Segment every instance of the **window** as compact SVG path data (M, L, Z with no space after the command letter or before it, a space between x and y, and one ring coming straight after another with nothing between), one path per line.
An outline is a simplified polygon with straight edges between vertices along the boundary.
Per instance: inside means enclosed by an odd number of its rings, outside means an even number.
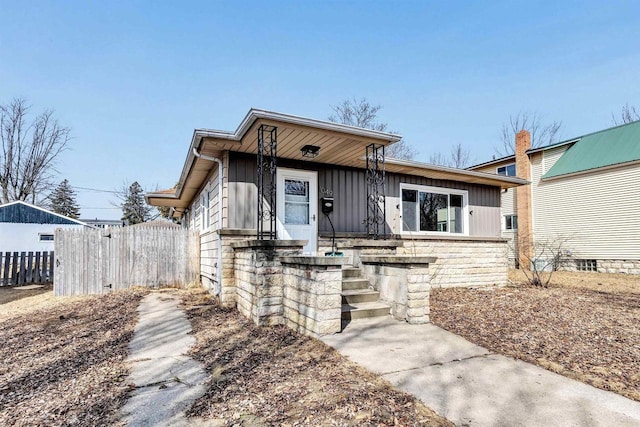
M505 220L505 229L508 230L517 230L518 228L517 215L506 215L504 216Z
M54 236L53 234L39 233L39 241L41 242L45 242L54 241Z
M501 175L510 176L516 176L516 168L515 164L510 164L508 165L502 166L497 168L497 174Z
M309 188L309 181L301 179L285 179L284 183L285 187L285 211L284 220L285 224L305 225L309 224L310 201Z
M210 225L209 204L209 192L205 190L201 197L201 208L202 212L201 223L201 229L204 230L208 229Z
M409 185L401 185L403 231L442 233L450 233L467 234L466 218L467 191Z
M576 267L578 271L597 272L597 260L590 260L582 259L580 260L576 260Z

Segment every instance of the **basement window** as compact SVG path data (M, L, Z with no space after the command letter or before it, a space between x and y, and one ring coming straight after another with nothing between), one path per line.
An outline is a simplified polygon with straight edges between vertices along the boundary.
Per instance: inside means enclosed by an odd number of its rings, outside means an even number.
M503 166L497 168L497 174L507 176L516 176L516 167L515 163Z
M581 259L580 260L576 260L576 267L578 271L593 272L597 272L597 260L591 259L593 260Z
M424 234L440 234L445 233L468 234L467 202L468 196L466 191L443 188L401 184L402 212L402 232L416 232Z

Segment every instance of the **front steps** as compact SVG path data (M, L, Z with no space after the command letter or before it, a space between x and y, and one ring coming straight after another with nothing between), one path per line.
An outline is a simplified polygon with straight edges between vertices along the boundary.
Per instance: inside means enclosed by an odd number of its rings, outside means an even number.
M361 270L351 267L347 267L342 270L343 275L342 284L342 321L343 329L350 320L386 316L390 314L391 306L379 300L380 296L379 292L374 290L367 279L363 278Z

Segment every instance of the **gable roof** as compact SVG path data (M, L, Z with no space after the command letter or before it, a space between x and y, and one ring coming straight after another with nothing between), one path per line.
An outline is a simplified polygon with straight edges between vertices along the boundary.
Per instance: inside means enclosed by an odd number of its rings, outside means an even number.
M583 136L565 152L542 178L545 179L565 175L616 165L637 161L640 161L640 120Z
M81 221L64 216L43 208L21 201L15 201L0 206L0 223L21 223L44 224L75 225L89 226Z

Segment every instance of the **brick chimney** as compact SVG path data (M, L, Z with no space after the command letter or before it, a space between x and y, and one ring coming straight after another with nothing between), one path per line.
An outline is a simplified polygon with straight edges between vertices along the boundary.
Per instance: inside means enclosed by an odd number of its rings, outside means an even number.
M516 209L518 220L518 257L520 268L530 269L529 259L533 256L532 240L533 232L531 217L531 192L530 183L516 188ZM522 130L516 134L515 141L515 146L516 176L527 180L531 180L531 171L529 158L525 151L531 148L531 137L529 131Z

